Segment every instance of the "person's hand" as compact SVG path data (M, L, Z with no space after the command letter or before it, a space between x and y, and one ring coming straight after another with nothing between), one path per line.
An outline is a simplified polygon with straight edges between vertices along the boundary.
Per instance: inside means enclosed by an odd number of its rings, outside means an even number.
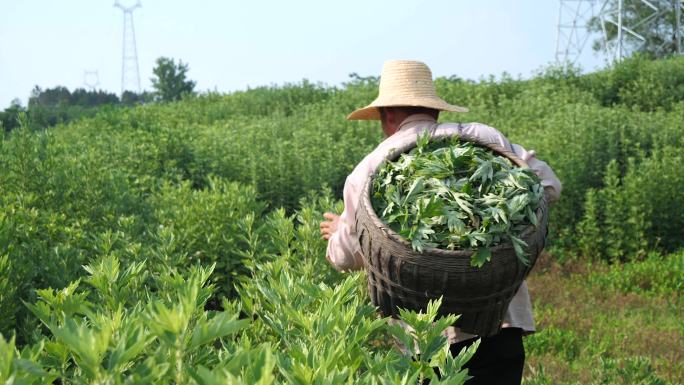
M339 215L334 214L329 212L323 213L323 217L327 220L320 223L320 232L323 239L329 240L333 233L337 231L337 228L339 220Z

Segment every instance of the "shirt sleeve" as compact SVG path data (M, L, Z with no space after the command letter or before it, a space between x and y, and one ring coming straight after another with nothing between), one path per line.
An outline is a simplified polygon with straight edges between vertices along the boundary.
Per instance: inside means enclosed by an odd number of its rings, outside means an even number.
M526 150L521 146L516 144L512 144L512 148L517 155L528 164L528 165L537 175L540 178L541 184L544 188L549 204L559 200L562 189L561 183L551 168L547 163L536 158L535 150Z
M362 187L358 182L357 171L347 177L343 192L344 210L340 216L338 222L337 231L332 234L328 241L326 257L333 267L339 271L349 271L362 269L364 265L360 246L356 232L355 213Z

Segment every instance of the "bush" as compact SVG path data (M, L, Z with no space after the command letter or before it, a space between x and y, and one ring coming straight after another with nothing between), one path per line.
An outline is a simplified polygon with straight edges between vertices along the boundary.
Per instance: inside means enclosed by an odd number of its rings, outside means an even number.
M681 278L684 274L684 250L664 256L654 252L649 253L644 259L630 263L612 265L605 271L590 273L587 278L588 282L603 289L617 290L623 292L650 295L662 295L666 296L676 293L681 293L684 288L684 283Z
M157 243L163 247L163 263L172 268L181 268L197 263L207 266L212 265L216 266L210 280L215 286L219 295L231 296L235 278L246 273L245 264L255 264L259 255L261 243L260 235L265 205L256 201L255 189L234 183L228 183L221 179L211 178L207 190L192 190L190 184L186 182L178 186L164 185L159 192L150 198L151 207L154 211L155 220L160 226L156 229Z
M659 248L668 251L675 250L684 246L682 239L678 235L684 223L684 215L678 210L672 208L684 206L684 194L679 193L684 190L684 178L678 170L683 159L679 151L672 147L667 147L655 151L648 157L638 162L632 158L628 160L623 178L616 161L609 162L604 179L604 187L587 192L584 217L577 225L578 240L585 255L594 258L605 258L611 260L625 260L645 256L646 250Z
M20 378L26 383L70 382L143 384L158 383L216 384L223 383L249 384L314 383L411 384L431 377L431 383L463 384L467 377L461 366L475 352L473 347L455 358L451 357L442 329L456 320L454 316L435 320L439 302L430 305L427 313L403 312L402 317L415 331L410 334L400 327L388 327L387 320L377 317L363 290L364 274L350 275L332 286L315 280L321 270L307 267L326 265L324 258L309 259L306 250L319 251L324 242L317 236L317 226L310 220L321 215L319 208L310 205L293 218L282 218L282 211L269 221L272 249L281 251L278 260L253 264L249 279L242 280L237 301L223 300L221 312L203 310L215 287L209 283L213 267L189 266L177 269L143 260L122 263L116 256L104 253L86 267L87 276L61 290L38 290L38 301L28 306L42 323L45 333L34 344L18 349L13 338L0 337L0 356L4 357L0 372L0 381L5 382ZM401 355L388 344L377 344L391 334L409 346L410 355ZM439 368L443 376L438 380L432 366ZM419 355L413 348L414 343L421 348Z
M64 381L178 381L204 383L236 381L297 382L301 377L369 383L407 383L430 372L426 357L416 363L382 349L392 330L380 328L364 300L363 278L359 275L344 280L324 261L325 245L317 227L323 207L340 213L342 207L318 192L327 188L339 199L346 175L382 138L377 122L347 122L343 117L353 109L366 104L378 93L376 80L359 78L339 88L305 82L277 87L265 87L224 95L209 94L170 104L98 109L97 115L44 131L31 131L27 119L0 140L0 332L5 336L0 343L0 380L34 376L37 382ZM634 262L614 265L606 277L591 276L597 285L647 293L680 290L681 252L661 260L653 250L668 252L684 247L681 235L684 179L681 174L684 112L681 84L682 57L655 62L636 58L613 69L586 76L551 68L530 81L503 76L471 82L453 77L436 80L441 95L448 101L472 108L469 114L443 114L441 121L479 121L494 126L550 164L565 186L561 200L551 211L549 246L562 257L579 254L601 260ZM539 352L575 341L573 334L540 333ZM653 380L648 364L620 362L615 365L630 367L623 378ZM596 378L612 379L619 370L608 366ZM424 327L430 317L407 316ZM359 321L354 327L343 329L344 319ZM309 349L318 340L326 342L326 348ZM250 328L242 328L241 316L250 321ZM352 342L373 339L368 345ZM315 198L301 199L312 191Z

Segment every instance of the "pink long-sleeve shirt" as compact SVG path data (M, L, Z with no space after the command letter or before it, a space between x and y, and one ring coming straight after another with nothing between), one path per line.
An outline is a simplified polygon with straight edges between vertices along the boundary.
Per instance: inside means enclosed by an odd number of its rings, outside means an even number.
M360 162L346 179L343 192L344 210L339 219L337 229L330 237L327 249L327 259L337 270L346 271L362 269L364 265L363 258L355 227L355 213L361 193L368 178L375 169L385 158L391 150L403 147L415 141L418 136L429 130L433 136L450 135L464 135L476 137L485 141L500 144L503 148L512 149L517 156L526 161L529 166L539 176L550 204L560 198L561 183L547 163L536 158L534 150L526 150L519 145L510 143L506 137L496 129L480 123L457 124L451 123L438 124L434 118L425 114L414 114L404 120L396 133L387 138ZM502 327L518 327L529 333L535 331L531 303L526 283L524 281L510 303ZM456 328L451 327L445 333L452 344L475 336L460 331Z

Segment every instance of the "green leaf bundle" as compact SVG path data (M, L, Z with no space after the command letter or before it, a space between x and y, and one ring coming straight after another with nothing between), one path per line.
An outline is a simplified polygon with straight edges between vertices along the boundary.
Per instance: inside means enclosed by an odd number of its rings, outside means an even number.
M519 259L524 263L528 264L524 249L526 244L520 236L523 230L531 225L537 226L536 210L543 195L543 189L538 178L531 169L519 167L502 155L468 141L461 141L456 137L431 141L427 134L418 138L416 147L400 156L396 161L387 161L380 167L372 184L371 199L374 211L393 230L410 242L414 250L421 252L426 246L450 250L461 249L474 249L471 264L480 267L492 258L490 248L505 242L511 242Z

